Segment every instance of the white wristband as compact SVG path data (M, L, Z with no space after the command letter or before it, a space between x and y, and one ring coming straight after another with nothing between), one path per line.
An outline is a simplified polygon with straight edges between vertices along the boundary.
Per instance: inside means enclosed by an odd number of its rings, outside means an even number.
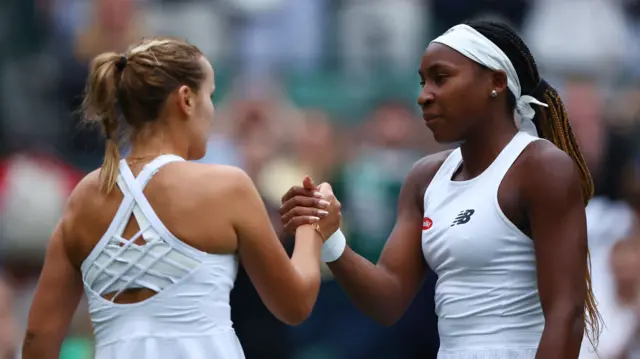
M339 229L331 235L325 242L322 247L321 252L321 260L326 263L333 262L337 260L344 252L346 248L346 239L340 229Z

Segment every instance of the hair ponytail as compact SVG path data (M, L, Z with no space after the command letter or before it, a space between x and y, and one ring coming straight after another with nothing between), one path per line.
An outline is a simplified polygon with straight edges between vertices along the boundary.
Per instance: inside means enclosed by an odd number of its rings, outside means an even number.
M509 58L517 72L521 85L523 94L528 94L546 103L548 107L535 106L536 115L533 121L540 136L548 140L569 155L579 169L584 202L585 206L594 194L594 184L583 156L572 132L567 113L558 92L541 78L535 60L523 40L506 24L486 21L470 22L469 25L485 36L500 48ZM598 311L593 291L590 272L591 268L590 254L587 249L587 264L585 270L585 278L587 289L585 301L585 332L593 347L597 349L598 338L601 331L601 323L602 319ZM515 97L511 95L509 105L514 109L516 102Z
M536 111L536 116L534 122L540 135L554 144L570 156L579 169L581 181L583 197L586 205L592 197L594 193L594 184L585 160L581 152L571 129L570 123L563 103L557 91L542 80L542 88L532 95L539 98L549 106L547 107L539 107Z
M82 105L82 110L85 122L92 124L101 124L106 138L106 146L103 164L100 173L101 192L109 193L115 186L119 169L120 152L118 146L118 117L116 109L118 94L118 84L121 71L116 66L122 55L111 52L101 54L94 58L91 64L89 76L85 91L85 96Z
M206 77L206 72L201 60L202 52L196 47L181 40L170 38L148 38L130 46L124 54L110 52L97 55L91 63L89 76L85 90L85 97L81 108L85 123L101 126L106 138L106 146L103 164L100 173L101 192L108 193L115 187L119 170L120 152L118 148L120 116L134 132L156 121L169 95L181 85L187 85L195 92L199 91L202 84Z

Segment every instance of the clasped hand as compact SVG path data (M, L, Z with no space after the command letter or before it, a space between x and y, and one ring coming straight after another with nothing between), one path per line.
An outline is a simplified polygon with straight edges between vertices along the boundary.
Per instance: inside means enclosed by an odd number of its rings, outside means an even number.
M298 226L309 224L318 223L323 241L327 241L328 237L338 230L341 222L341 205L335 196L330 185L325 182L316 187L308 176L303 179L302 186L292 186L282 198L282 205L280 209L280 213L285 232L293 234Z

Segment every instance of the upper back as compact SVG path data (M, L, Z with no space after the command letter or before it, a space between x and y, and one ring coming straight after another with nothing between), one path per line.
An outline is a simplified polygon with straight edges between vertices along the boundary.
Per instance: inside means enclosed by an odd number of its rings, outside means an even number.
M232 205L233 197L228 195L234 184L236 169L226 166L206 165L188 162L173 162L165 165L153 177L143 191L144 196L157 216L170 232L185 243L207 253L234 253L237 246L237 238L232 224L234 213L228 210ZM124 198L122 191L117 187L106 195L100 191L99 169L85 177L78 185L70 197L67 209L64 216L65 244L71 260L78 267L89 254L109 227ZM140 228L132 219L127 225L123 233L123 238L131 238ZM143 168L143 164L131 166L132 173L137 176Z
M116 189L106 195L100 192L99 174L95 172L87 176L73 193L63 223L65 245L71 261L81 270L97 343L102 344L124 340L129 336L154 336L161 330L164 335L173 332L183 335L198 335L222 328L231 328L229 298L237 273L236 238L233 224L235 213L233 199L228 193L238 170L227 167L203 165L185 162L177 156L162 156L142 167L131 170L125 161L121 161ZM134 307L137 319L130 316Z

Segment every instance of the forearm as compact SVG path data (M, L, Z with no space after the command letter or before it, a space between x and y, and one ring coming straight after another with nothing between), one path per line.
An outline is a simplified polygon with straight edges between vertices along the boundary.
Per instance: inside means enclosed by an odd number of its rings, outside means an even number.
M574 315L565 315L564 318L560 317L546 321L545 326L536 355L536 359L578 359L584 331L584 320L582 316Z
M311 225L300 226L296 231L295 245L291 259L291 262L297 273L297 288L301 293L300 298L304 299L300 302L310 312L317 298L321 282L320 263L320 256L322 245L322 240L319 235Z
M385 269L377 266L347 247L341 257L337 260L328 264L335 278L356 306L369 317L384 325L394 325L402 314L403 310L398 303L398 299L395 294L400 293L398 286L394 280Z
M58 359L62 343L63 338L60 338L59 335L52 335L36 334L32 331L28 330L26 334L22 349L22 359Z

